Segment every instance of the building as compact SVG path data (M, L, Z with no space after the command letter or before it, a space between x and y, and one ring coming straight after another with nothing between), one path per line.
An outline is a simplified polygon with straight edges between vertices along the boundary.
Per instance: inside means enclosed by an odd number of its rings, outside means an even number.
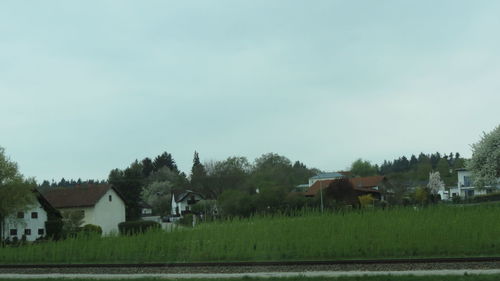
M386 177L382 176L374 176L372 177L367 177L349 178L349 182L351 183L356 194L358 196L370 194L376 199L384 199L382 191L387 189L388 183ZM304 193L304 196L309 197L313 197L323 190L327 188L333 182L338 179L327 179L325 180L316 180L312 186Z
M199 193L189 190L178 190L172 192L171 211L172 216L177 217L181 216L186 213L191 213L191 206L197 202L204 199L204 196Z
M44 195L53 207L57 209L62 213L73 211L82 212L84 216L83 225L87 224L91 224L100 226L104 234L118 233L118 224L125 221L125 200L120 194L112 185L102 184L98 185L90 185L85 187L65 188L60 188L47 191Z
M61 220L61 215L46 199L41 193L34 189L36 200L33 206L32 206L26 211L20 211L7 217L3 222L1 222L2 235L0 240L4 239L15 240L20 240L24 238L28 241L34 241L47 235L46 222L50 220Z
M485 195L494 192L498 191L500 187L499 185L495 186L488 186L484 188L480 189L474 186L473 181L473 176L471 171L464 168L456 169L458 179L456 187L450 189L448 192L444 191L439 193L441 195L441 199L445 200L449 200L457 196L463 199L467 199L479 195Z
M319 181L332 180L342 178L345 176L341 174L336 172L331 172L329 173L321 173L313 177L309 178L309 187L311 187L315 182Z

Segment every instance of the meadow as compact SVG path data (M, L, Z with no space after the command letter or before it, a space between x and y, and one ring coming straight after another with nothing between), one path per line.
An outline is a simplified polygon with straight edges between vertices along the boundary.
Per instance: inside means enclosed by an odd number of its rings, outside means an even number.
M228 220L202 224L192 228L180 229L172 232L154 231L139 235L106 237L84 236L66 240L14 247L0 248L0 263L9 264L36 263L132 263L157 262L236 261L325 260L383 258L499 256L500 252L500 205L496 204L470 206L438 206L416 209L412 207L404 208L320 213L316 211L304 211L291 216L277 215Z

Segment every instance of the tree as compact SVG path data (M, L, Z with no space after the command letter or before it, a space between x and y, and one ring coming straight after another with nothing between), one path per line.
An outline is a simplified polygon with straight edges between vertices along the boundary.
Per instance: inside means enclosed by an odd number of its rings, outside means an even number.
M230 157L223 161L213 161L205 162L204 166L205 166L207 173L206 186L205 186L208 199L215 199L226 190L234 189L248 191L246 185L250 170L250 165L245 157Z
M347 205L351 205L357 207L359 204L358 198L351 182L346 178L341 178L331 182L325 190L324 188L324 199L327 203L329 201L334 201L341 204ZM315 195L318 196L320 195Z
M352 175L361 177L372 176L377 174L377 171L375 167L368 161L364 161L360 158L353 162L350 170Z
M472 145L472 157L466 167L472 171L474 180L474 185L479 188L483 188L487 186L494 186L499 183L500 173L500 124L494 130L489 133L483 133L483 137L479 142Z
M171 154L166 152L165 152L155 158L153 162L153 167L155 172L163 167L167 167L171 170L177 172L179 172L178 168Z
M3 241L3 232L4 226L3 224L6 217L15 212L27 210L36 200L32 191L36 186L34 179L26 179L19 173L17 164L9 159L4 152L4 148L0 147L0 242Z
M199 156L198 152L194 152L193 162L193 166L192 166L190 179L191 187L196 190L200 191L204 193L205 190L204 185L207 175L204 165L200 162Z
M431 194L437 194L439 190L444 190L445 186L443 181L441 180L440 173L438 172L432 172L430 173L429 174L429 181L427 186Z
M142 189L141 194L141 199L152 207L155 214L165 215L170 213L171 195L173 184L169 181L156 181L150 184L149 184Z

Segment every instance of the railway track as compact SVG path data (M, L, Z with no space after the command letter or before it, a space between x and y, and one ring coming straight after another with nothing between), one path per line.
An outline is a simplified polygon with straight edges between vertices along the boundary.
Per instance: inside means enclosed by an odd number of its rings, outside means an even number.
M313 261L259 261L255 262L251 261L233 262L187 262L165 263L78 263L68 264L64 263L58 264L0 264L0 269L69 269L100 268L104 269L109 268L205 268L224 268L247 267L282 267L335 266L348 266L393 265L408 265L431 264L437 265L442 264L452 264L456 265L465 264L480 264L484 263L500 265L500 256L498 257L480 257L458 258L410 258L388 259L370 259L348 260L341 260L323 261L319 260Z

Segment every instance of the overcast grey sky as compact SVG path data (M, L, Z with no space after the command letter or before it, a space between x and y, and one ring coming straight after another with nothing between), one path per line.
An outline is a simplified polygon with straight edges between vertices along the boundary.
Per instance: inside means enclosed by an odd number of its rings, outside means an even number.
M264 153L274 152L326 171L345 169L358 157L377 163L413 153L454 152L470 157L470 144L478 141L483 131L489 132L500 122L500 1L369 1L268 1L221 1L15 1L0 2L0 144L11 158L18 163L23 174L37 179L86 178L105 179L112 168L124 168L134 160L155 156L165 151L171 152L181 169L189 174L194 150L199 151L201 160L221 160L233 155L246 156L250 161Z

